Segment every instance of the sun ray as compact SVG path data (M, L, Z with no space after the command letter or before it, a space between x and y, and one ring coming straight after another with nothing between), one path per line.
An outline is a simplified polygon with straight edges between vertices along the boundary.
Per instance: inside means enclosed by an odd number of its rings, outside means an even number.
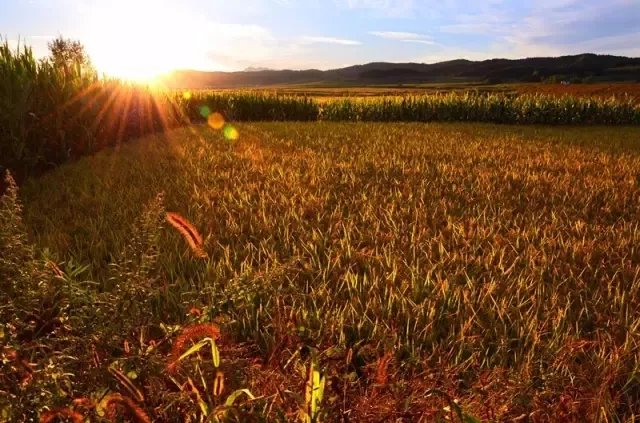
M130 88L125 91L124 96L124 107L122 111L116 118L119 119L119 123L118 132L116 138L116 148L120 147L120 145L123 140L123 135L127 129L128 121L128 115L131 103L132 98L134 94L134 89Z
M102 86L101 81L96 81L87 87L81 90L75 95L66 101L60 106L60 110L64 110L79 101L88 96L93 92L98 92ZM90 102L83 105L78 114L79 116L95 103L97 96L92 97ZM55 116L55 110L53 110L43 117L43 122L47 122Z
M151 133L155 132L153 122L153 118L151 114L151 106L150 99L151 93L145 93L145 94L141 102L139 99L140 112L139 110L140 117L139 121L141 134Z
M96 118L93 124L93 130L95 130L102 121L105 115L115 100L118 95L120 88L115 88L117 89L112 89L107 100L96 117Z
M104 105L101 109L92 126L92 131L97 131L98 126L104 121L103 129L105 128L101 135L100 142L103 143L102 148L106 142L107 143L110 135L111 121L110 117L112 113L110 113L112 107L116 102L117 98L120 96L121 88L112 89L107 100Z

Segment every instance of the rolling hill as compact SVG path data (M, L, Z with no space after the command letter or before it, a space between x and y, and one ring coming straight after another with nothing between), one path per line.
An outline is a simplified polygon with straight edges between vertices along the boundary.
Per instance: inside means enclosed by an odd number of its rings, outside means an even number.
M251 68L241 72L214 72L183 70L174 71L163 76L162 80L169 88L233 88L298 84L334 84L338 85L393 84L464 81L484 81L493 83L510 82L538 82L555 76L557 80L565 79L577 82L590 81L615 81L636 82L640 81L640 58L634 58L606 55L583 54L571 56L527 58L514 60L504 59L493 59L482 61L472 61L461 59L430 64L416 63L395 63L379 62L323 71L314 69L306 70L266 70L259 68Z

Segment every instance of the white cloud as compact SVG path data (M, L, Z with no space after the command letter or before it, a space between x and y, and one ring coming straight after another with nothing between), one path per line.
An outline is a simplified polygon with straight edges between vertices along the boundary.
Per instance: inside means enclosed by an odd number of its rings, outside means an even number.
M360 41L330 37L318 36L302 36L302 42L306 44L323 43L331 44L350 45L359 45L363 44Z
M382 38L396 40L422 39L427 37L420 34L409 32L382 31L373 31L369 34Z
M431 37L417 33L409 32L383 31L373 31L368 34L370 34L382 38L392 40L401 41L407 43L413 43L429 45L438 45Z
M407 39L403 40L400 40L407 43L415 43L428 45L432 45L434 46L439 44L434 41L430 40L416 39Z

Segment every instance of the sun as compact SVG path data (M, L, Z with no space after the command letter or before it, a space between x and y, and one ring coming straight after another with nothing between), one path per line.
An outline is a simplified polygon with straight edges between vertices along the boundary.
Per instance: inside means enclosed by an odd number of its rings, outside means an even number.
M91 28L87 47L93 62L98 71L112 77L138 82L152 83L158 76L181 66L181 59L189 53L172 38L173 30L179 29L179 22L169 9L154 7L152 2L142 1L115 1L91 9L87 21Z
M154 82L158 76L171 70L175 67L170 61L163 58L161 50L156 52L157 56L147 52L144 54L137 54L133 51L104 51L101 55L101 60L95 64L98 70L108 76L136 82Z

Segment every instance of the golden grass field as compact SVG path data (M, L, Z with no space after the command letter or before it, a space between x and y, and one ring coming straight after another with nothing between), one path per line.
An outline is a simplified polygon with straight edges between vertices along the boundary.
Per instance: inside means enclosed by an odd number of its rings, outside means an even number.
M638 360L640 356L640 229L640 129L633 127L554 127L471 124L285 122L236 124L239 139L230 141L209 126L193 126L150 137L70 163L25 184L19 192L28 238L55 264L75 294L74 307L59 309L65 320L55 330L59 355L26 345L35 385L49 387L35 396L41 403L70 406L72 398L88 398L107 410L124 395L154 421L198 421L214 414L224 421L298 421L305 412L326 421L428 421L462 418L466 421L631 421L640 413ZM165 210L181 216L203 238L191 240L162 221ZM207 324L220 328L218 364L203 336L217 337ZM246 387L254 397L235 395L231 414L224 404L232 391ZM196 345L177 369L166 369L190 345ZM305 384L324 391L321 401L305 395ZM21 403L1 403L9 412Z

